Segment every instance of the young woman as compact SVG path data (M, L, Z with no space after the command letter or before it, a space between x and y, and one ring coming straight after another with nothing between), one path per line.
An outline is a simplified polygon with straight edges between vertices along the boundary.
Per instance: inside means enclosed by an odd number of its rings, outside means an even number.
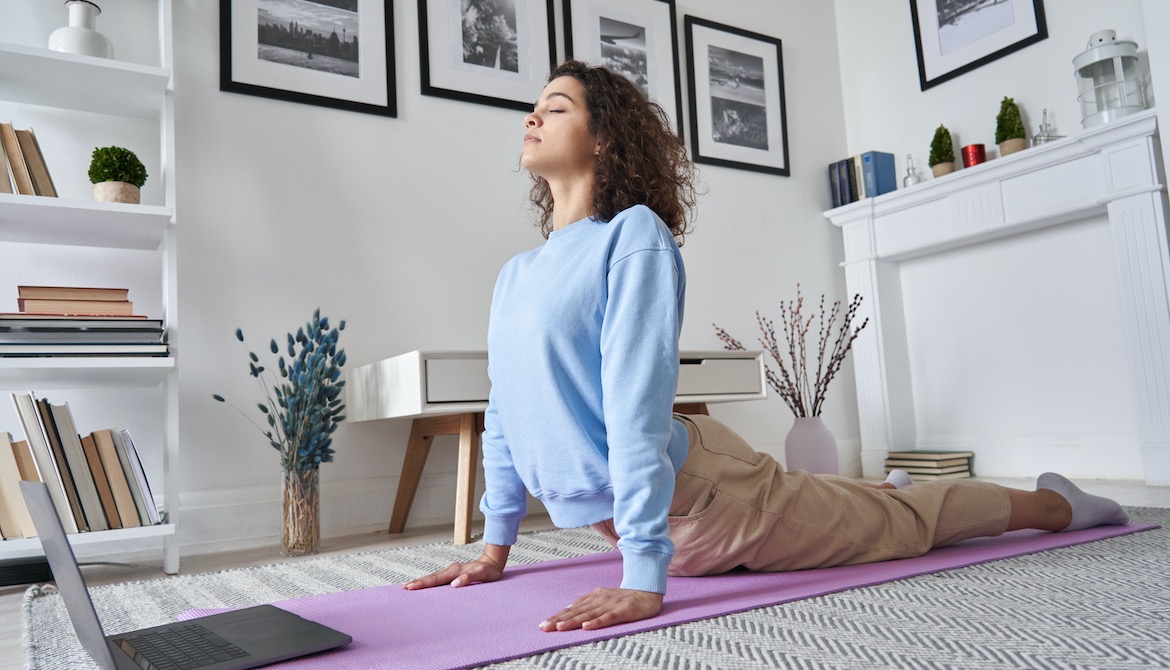
M1044 474L1032 492L966 480L875 488L849 479L784 471L772 457L756 452L725 426L708 417L672 413L678 370L678 347L686 280L679 249L694 202L693 167L664 113L623 76L571 60L556 68L526 122L521 163L533 175L533 194L546 244L515 257L502 269L494 292L488 336L489 372L492 383L483 436L486 491L480 506L486 518L482 556L406 583L407 590L500 580L526 508L526 493L539 498L558 527L594 526L622 552L623 578L619 587L601 586L538 624L546 631L599 628L653 617L661 611L667 575L713 575L739 567L763 571L807 569L916 556L936 546L1021 528L1064 530L1129 520L1116 502L1085 494L1059 475Z

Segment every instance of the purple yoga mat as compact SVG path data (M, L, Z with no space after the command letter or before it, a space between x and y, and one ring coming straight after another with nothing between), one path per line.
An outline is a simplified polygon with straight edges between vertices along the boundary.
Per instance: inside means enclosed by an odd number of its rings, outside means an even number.
M1064 547L1158 527L1134 524L1125 526L1107 526L1065 533L1020 530L994 538L981 538L934 550L920 557L871 564L781 573L734 573L710 577L670 578L663 612L653 619L594 631L541 632L539 622L567 606L577 597L599 586L618 586L621 578L621 561L617 551L508 568L502 581L457 588L447 586L409 592L396 585L298 598L273 604L351 635L355 641L341 649L270 666L274 668L326 668L343 670L376 668L433 669L463 668L508 660L570 646L959 567ZM179 616L183 620L223 610L192 610Z

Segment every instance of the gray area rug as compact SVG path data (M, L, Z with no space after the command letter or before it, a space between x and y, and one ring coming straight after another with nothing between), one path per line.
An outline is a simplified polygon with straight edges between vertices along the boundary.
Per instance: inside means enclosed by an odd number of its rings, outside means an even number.
M648 668L694 669L817 668L981 669L1030 668L1089 669L1170 668L1170 509L1127 508L1135 522L1162 524L1161 529L853 590L569 648L490 666L499 669L542 668L565 670ZM480 553L478 546L439 545L302 560L276 565L97 587L90 590L108 634L163 623L188 609L242 606L315 594L397 583ZM59 597L51 587L30 587L23 603L26 669L94 668L76 641ZM510 562L531 563L608 550L609 546L589 528L524 534L512 552ZM437 635L457 644L458 631L439 631Z

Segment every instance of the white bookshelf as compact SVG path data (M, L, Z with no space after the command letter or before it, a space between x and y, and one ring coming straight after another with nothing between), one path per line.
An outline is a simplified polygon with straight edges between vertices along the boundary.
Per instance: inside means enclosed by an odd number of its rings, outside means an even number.
M161 184L162 201L136 205L95 202L72 193L59 198L0 193L0 243L8 245L37 245L37 253L52 255L55 248L68 255L72 248L88 248L110 253L139 252L157 255L159 287L148 287L161 295L161 314L147 314L165 320L172 353L167 357L0 358L0 389L5 393L48 389L100 394L109 389L143 389L163 396L162 445L138 444L140 450L162 448L162 482L152 473L155 494L161 491L168 522L161 525L71 534L71 545L112 545L154 538L162 538L164 571L173 574L179 570L178 519L178 326L175 306L177 283L175 237L177 219L175 209L171 0L153 0L125 11L158 11L158 63L154 65L53 52L44 47L0 41L0 103L33 108L45 119L35 128L39 138L71 136L70 115L103 115L158 128L158 156L143 156L143 162L158 166L149 177ZM0 541L0 560L39 554L39 539L17 538ZM23 282L9 270L0 266L0 282L11 285ZM118 142L106 136L77 140L94 143L77 149ZM62 268L62 284L76 283L66 268Z

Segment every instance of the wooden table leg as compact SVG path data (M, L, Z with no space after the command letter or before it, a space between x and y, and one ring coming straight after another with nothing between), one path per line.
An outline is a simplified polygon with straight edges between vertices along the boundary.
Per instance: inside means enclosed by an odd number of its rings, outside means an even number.
M468 413L460 416L459 446L459 459L457 479L456 511L453 544L460 545L470 543L472 519L475 507L475 488L477 467L480 457L480 432L482 428L482 414Z
M388 530L392 534L403 532L429 453L433 435L427 433L426 419L415 419L412 423L410 435Z

